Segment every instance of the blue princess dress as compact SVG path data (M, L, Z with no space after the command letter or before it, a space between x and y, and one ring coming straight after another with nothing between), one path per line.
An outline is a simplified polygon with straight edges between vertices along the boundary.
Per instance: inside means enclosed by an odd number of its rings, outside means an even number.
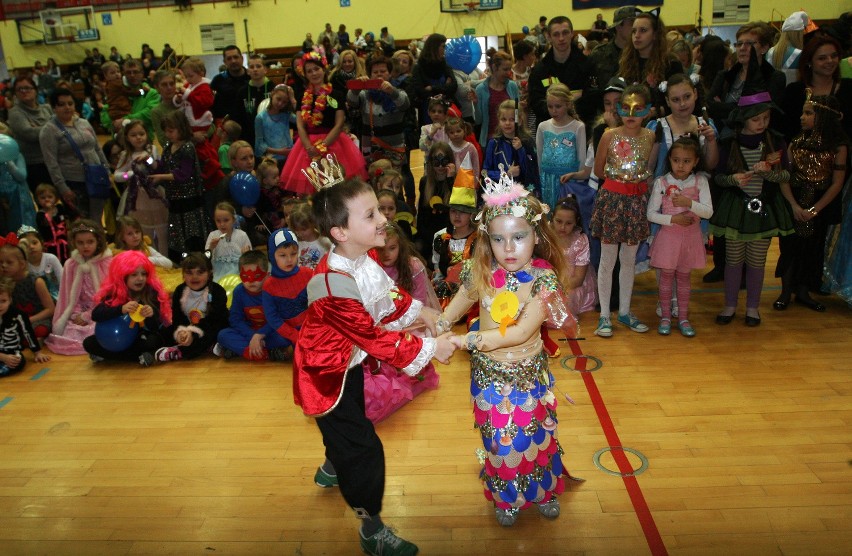
M566 173L579 171L584 159L586 151L586 143L585 128L582 121L574 120L564 126L556 126L552 120L547 120L539 125L536 137L536 151L539 157L539 166L541 185L542 199L549 207L553 208L561 193L560 177Z

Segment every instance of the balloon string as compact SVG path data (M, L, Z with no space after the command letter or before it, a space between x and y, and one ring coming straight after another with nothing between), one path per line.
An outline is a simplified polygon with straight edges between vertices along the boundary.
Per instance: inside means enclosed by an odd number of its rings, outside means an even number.
M261 223L267 232L267 233L272 234L271 230L269 228L260 216L258 212L255 209L255 215L257 218Z

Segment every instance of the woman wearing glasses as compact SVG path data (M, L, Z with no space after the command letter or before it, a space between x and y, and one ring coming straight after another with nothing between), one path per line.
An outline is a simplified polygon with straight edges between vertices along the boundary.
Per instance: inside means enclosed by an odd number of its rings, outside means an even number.
M23 77L16 80L13 87L14 99L14 106L9 110L8 123L18 144L26 162L27 176L27 182L32 193L40 183L51 183L50 176L44 162L39 141L39 134L41 129L53 116L53 112L48 105L38 103L36 85L30 77Z
M711 117L718 125L725 121L730 113L736 106L748 77L755 89L767 91L776 106L781 106L787 79L782 72L774 69L770 63L766 61L765 56L772 44L772 28L764 22L749 22L738 29L735 43L737 62L728 70L723 70L717 74L708 93L707 107ZM771 122L772 128L780 128L780 117ZM751 65L756 63L757 67L749 71Z

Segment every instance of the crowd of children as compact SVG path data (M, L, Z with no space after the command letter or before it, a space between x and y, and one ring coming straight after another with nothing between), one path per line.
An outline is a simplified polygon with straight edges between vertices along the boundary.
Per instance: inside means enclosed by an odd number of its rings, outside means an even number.
M765 263L772 236L782 238L777 271L784 288L772 307L784 311L792 299L818 312L826 309L809 295L822 284L820 255L831 224L837 224L849 145L840 125L841 107L833 96L808 94L799 133L789 145L771 127L777 107L768 93L747 82L726 121L710 121L703 105L704 85L694 76L671 72L631 85L616 77L588 96L552 79L535 116L529 103L527 78L535 53L521 46L522 61L503 51L489 52L487 77L468 88L466 99L417 95L407 79L414 58L376 54L363 63L351 50L341 53L336 71L321 52L309 50L296 63L303 85L269 84L260 58L250 57L251 103L257 110L252 131L231 120L213 126L213 94L201 59L185 59L179 75L159 71L153 85L168 98L154 119L160 148L143 120L127 120L115 142L103 149L113 156L116 210L106 224L85 218L48 182L33 190L38 213L15 212L17 231L0 239L0 377L22 371L27 347L45 362L40 342L59 355L88 355L93 362L130 361L145 366L214 354L221 357L294 362L294 399L320 426L327 457L314 476L318 486L336 486L362 519L361 545L369 554L386 542L413 554L417 548L393 534L380 520L385 458L373 426L440 381L431 359L446 361L456 348L469 351L475 427L482 433L482 479L500 525L513 525L523 508L535 505L545 517L556 518L567 474L556 434L556 402L546 356L553 354L547 328L575 336L575 315L599 309L595 335L610 338L616 323L640 333L650 330L631 310L634 275L648 263L657 270L659 335L696 336L690 316L691 271L706 266L707 230L726 242L724 305L714 321L723 326L734 320L741 283L746 287L745 325L758 327ZM112 115L133 94L106 64L106 98ZM409 151L421 148L425 166L416 197L412 189ZM133 339L119 351L101 338L109 326ZM157 272L178 267L183 281L170 294ZM596 120L585 122L576 106L588 109L591 97L598 102ZM4 178L21 180L15 161L6 163ZM664 27L656 14L643 14L637 18L654 21L654 34ZM465 318L467 333L456 336L451 327ZM422 123L417 137L415 105Z

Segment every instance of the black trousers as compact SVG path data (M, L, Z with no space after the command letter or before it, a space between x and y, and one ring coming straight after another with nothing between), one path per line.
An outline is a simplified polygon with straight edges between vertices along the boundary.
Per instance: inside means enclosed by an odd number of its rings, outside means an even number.
M385 464L383 446L371 421L366 416L365 411L363 370L360 364L348 369L343 393L337 407L328 414L316 420L322 434L328 460L333 464L337 474L340 491L347 503L358 513L359 517L376 516L381 512L385 481Z

